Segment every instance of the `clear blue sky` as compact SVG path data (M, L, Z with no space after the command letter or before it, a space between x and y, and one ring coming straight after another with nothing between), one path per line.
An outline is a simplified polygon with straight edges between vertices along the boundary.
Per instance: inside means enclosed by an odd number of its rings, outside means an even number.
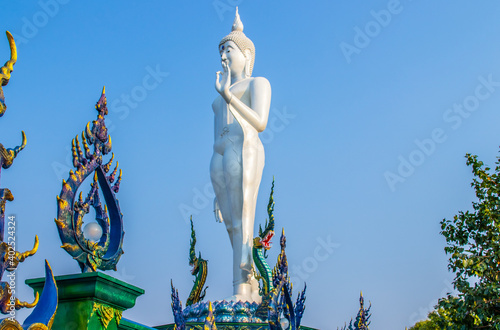
M270 125L262 137L266 150L266 163L259 198L256 223L264 223L266 205L273 174L276 178L276 227L286 227L289 261L296 289L308 283L307 308L302 324L323 329L335 329L356 314L360 289L372 304L372 329L402 329L425 317L438 298L450 290L451 279L438 222L470 207L475 195L470 187L471 173L463 156L468 152L493 165L500 143L500 39L500 3L490 0L475 2L460 0L451 2L424 0L378 1L263 1L259 0L173 1L95 1L45 0L26 2L2 1L0 31L10 30L17 38L19 59L9 85L4 88L8 110L1 122L0 142L11 148L19 143L24 129L29 143L10 169L2 171L1 187L11 188L16 200L7 205L7 213L18 217L18 249L27 250L36 234L41 238L39 252L18 268L19 299L32 300L32 290L23 283L26 278L43 277L43 259L48 258L57 276L80 272L77 263L61 248L54 220L62 179L68 177L71 139L96 117L94 106L106 84L113 151L124 173L119 198L125 224L124 254L116 271L109 274L147 290L125 317L151 326L173 322L170 306L170 278L175 282L184 303L193 283L188 264L189 230L186 213L193 213L198 236L197 247L209 262L207 299L216 300L231 296L231 252L224 226L214 222L208 170L213 140L213 116L210 104L217 95L214 88L215 72L221 69L217 43L230 31L237 3L246 32L256 45L255 76L267 76L273 88ZM7 39L0 36L0 62L9 58ZM274 262L278 248L274 249L270 259Z

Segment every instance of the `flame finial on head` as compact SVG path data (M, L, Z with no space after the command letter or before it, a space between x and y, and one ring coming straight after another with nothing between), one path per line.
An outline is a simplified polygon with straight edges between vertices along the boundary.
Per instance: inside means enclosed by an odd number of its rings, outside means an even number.
M238 11L238 7L236 7L235 19L234 20L232 27L232 31L238 31L243 32L244 26L240 18Z

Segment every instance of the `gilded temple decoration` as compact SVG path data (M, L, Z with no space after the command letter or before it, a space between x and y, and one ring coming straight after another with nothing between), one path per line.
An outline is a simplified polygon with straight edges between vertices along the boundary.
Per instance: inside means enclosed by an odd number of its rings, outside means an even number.
M8 216L5 223L5 207L7 201L13 201L14 197L11 191L7 188L0 188L0 279L5 280L0 283L0 312L8 316L0 321L0 330L15 329L24 330L47 330L51 329L58 303L57 286L49 263L45 259L45 284L41 297L37 292L35 299L32 303L22 302L15 296L15 271L20 263L37 252L39 243L37 235L32 249L23 253L15 251L16 239L16 221L15 216ZM6 32L11 52L11 57L0 70L0 117L4 115L6 110L5 99L2 87L7 85L11 77L13 67L17 60L17 52L16 45L11 33ZM14 148L6 148L0 143L0 170L9 168L19 153L26 145L26 136L22 131L22 144ZM16 311L24 307L31 308L35 307L31 314L27 317L22 325L15 319ZM4 278L5 271L10 273Z
M107 329L112 319L115 319L117 325L119 325L122 317L122 311L106 305L94 302L93 307L92 313L88 320L90 320L93 314L96 313L98 317L104 328L105 329Z
M99 270L116 270L116 265L123 253L122 246L124 233L123 228L122 214L115 194L119 191L122 175L121 169L117 178L118 161L114 169L110 172L114 156L113 154L108 162L103 163L103 157L111 152L112 142L105 124L105 117L108 113L104 87L102 93L95 107L98 113L97 119L87 124L85 130L74 138L72 142L73 164L76 170L70 170L68 181L63 180L61 193L57 196L58 206L58 215L55 220L63 247L80 265L82 272L89 272ZM89 213L90 206L94 208L96 216L96 223L92 223L103 235L93 239L84 236L83 221L84 216ZM83 199L83 193L77 194L80 187L88 176L93 176L89 193ZM100 190L106 204L102 207Z
M11 33L8 31L6 32L10 47L11 54L10 61L9 59L1 69L0 67L0 117L4 115L7 107L5 103L5 99L2 87L7 85L10 79L13 68L17 60L17 51L15 42L13 37Z
M4 279L4 273L6 270L10 272L15 271L19 264L25 260L26 258L35 254L38 248L38 238L36 235L33 249L22 253L15 251L15 247L16 243L15 238L15 217L11 216L7 218L7 224L5 221L5 209L7 201L13 201L14 197L11 191L7 188L0 188L0 278ZM6 32L10 47L11 53L11 57L0 70L0 117L4 115L6 109L4 93L2 87L7 85L11 77L13 67L17 60L17 54L16 45L11 33ZM21 302L12 295L11 286L8 279L4 282L0 282L0 312L4 314L8 314L13 310L25 307L30 308L34 307L38 301L38 295L32 303ZM24 132L22 132L22 144L14 148L5 148L0 142L0 170L9 168L19 153L26 145L26 137ZM7 237L4 236L7 232Z

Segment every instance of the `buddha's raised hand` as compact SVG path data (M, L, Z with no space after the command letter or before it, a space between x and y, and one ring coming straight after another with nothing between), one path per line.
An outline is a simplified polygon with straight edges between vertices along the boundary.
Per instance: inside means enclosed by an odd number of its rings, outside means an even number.
M218 71L216 73L216 78L215 87L219 94L228 102L230 98L230 93L229 88L231 84L231 70L228 65L226 61L222 61L222 65L224 70L224 72Z

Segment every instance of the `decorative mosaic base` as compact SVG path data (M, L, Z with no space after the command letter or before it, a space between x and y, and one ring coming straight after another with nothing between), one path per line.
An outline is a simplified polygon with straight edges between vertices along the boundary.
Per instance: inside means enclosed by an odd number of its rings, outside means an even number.
M261 323L260 324L256 323L225 323L223 324L216 324L218 330L269 330L269 325ZM204 323L186 323L185 330L204 330ZM168 325L160 326L154 328L161 330L173 330L175 325L173 323ZM301 329L307 329L302 327L301 327Z
M224 301L212 301L213 313L216 325L218 330L268 330L269 326L267 322L267 309L259 309L260 304L247 302ZM203 330L205 320L208 314L208 302L201 302L187 307L182 311L186 324L185 330ZM154 328L164 330L174 330L174 324L159 326ZM311 327L299 326L303 330L318 330Z
M212 303L214 316L216 324L232 322L239 323L265 323L267 320L267 310L264 310L264 314L259 317L258 308L260 305L254 302L253 303L247 302L237 302L224 300L222 301L215 301ZM186 322L204 322L208 314L208 308L209 310L208 302L202 302L186 307L182 312Z
M217 330L269 330L269 327L267 323L236 323L230 322L228 323L216 323ZM186 323L185 330L204 330L204 323ZM175 325L176 324L170 324L166 325L160 326L155 327L155 329L162 330L173 330ZM300 326L300 330L319 330L314 328L304 326Z

